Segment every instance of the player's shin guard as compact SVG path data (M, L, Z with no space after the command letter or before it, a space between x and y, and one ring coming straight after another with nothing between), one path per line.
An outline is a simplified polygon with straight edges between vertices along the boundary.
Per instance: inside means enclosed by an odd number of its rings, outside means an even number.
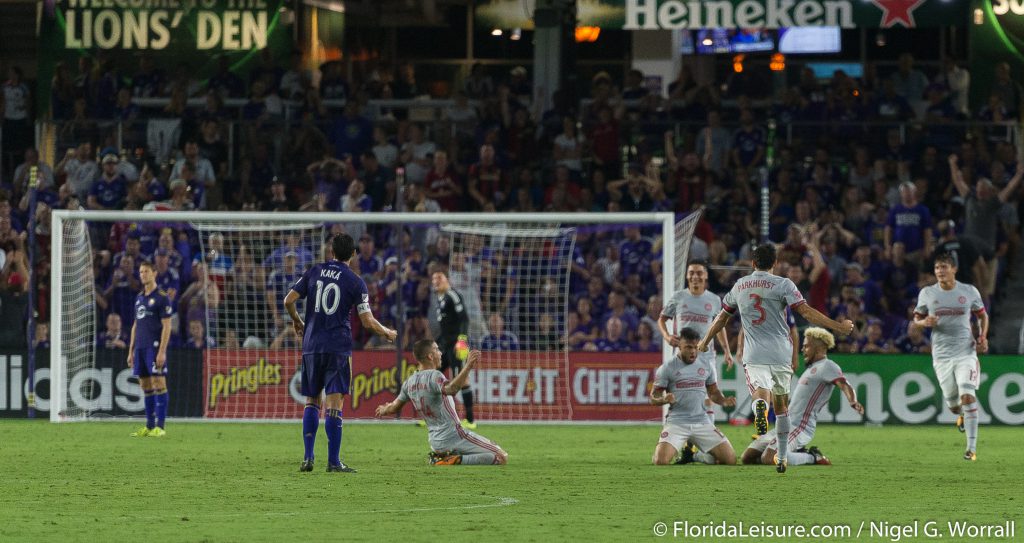
M713 465L718 463L714 456L709 453L705 452L697 452L694 456L694 461L706 464Z
M788 453L788 462L790 466L801 465L808 465L815 464L816 462L815 456L809 453L797 452L796 451Z
M341 463L340 458L340 451L342 439L342 413L340 409L328 409L325 424L325 431L327 435L328 443L328 461L330 465L338 465Z
M470 423L474 422L473 407L473 392L470 388L466 388L461 391L462 398L465 410L466 418Z
M168 392L166 388L155 391L154 395L155 401L155 410L156 426L160 428L164 428L168 404Z
M466 465L491 465L496 463L496 455L492 453L478 453L476 454L470 454L462 455L461 464Z
M303 439L305 451L304 456L304 460L314 460L314 446L319 424L320 414L319 406L312 404L306 404L303 417Z
M967 443L967 451L976 451L976 446L979 421L978 406L977 402L963 405L963 412L965 420L965 432Z
M778 439L778 457L781 462L787 461L787 452L790 429L788 413L783 413L776 416L776 427Z
M144 410L146 418L146 428L151 429L155 427L156 398L153 390L144 390Z

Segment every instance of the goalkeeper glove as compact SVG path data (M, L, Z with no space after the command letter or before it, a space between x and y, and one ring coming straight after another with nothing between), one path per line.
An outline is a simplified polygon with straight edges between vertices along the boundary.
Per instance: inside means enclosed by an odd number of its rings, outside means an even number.
M464 361L467 359L469 351L468 336L464 334L459 335L455 344L455 352L456 356L459 361Z

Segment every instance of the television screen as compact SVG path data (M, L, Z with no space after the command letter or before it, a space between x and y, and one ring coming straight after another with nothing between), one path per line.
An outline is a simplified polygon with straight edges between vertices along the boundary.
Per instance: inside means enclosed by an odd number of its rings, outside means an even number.
M844 72L850 77L855 78L859 78L863 77L864 73L862 64L855 62L810 62L805 65L812 70L817 79L829 79L833 77L835 71L840 70Z
M698 54L770 52L774 50L775 44L771 31L764 29L722 29L703 29L696 31L695 48Z
M692 55L696 52L694 45L694 32L685 29L681 30L680 43L680 53L684 55Z
M778 47L780 53L787 54L836 53L841 52L841 35L840 28L835 26L824 26L820 27L792 27L779 29L779 42Z

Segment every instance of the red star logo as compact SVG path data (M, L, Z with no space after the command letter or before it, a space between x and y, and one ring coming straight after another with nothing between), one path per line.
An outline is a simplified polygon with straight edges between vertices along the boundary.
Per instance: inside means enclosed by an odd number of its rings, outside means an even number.
M914 28L916 24L911 12L927 0L871 0L871 2L883 11L883 18L880 26L886 28L894 26L898 23L902 23L907 28Z

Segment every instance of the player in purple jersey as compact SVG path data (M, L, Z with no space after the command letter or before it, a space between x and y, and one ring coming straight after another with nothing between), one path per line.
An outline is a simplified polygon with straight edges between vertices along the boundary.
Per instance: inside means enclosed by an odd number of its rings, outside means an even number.
M794 391L791 412L798 422L789 436L789 444L793 450L789 454L789 464L794 465L831 465L829 459L816 447L805 448L813 439L816 429L817 413L829 403L832 391L836 387L840 388L850 406L862 415L865 408L857 401L856 392L846 380L840 367L826 356L828 351L836 346L834 336L826 330L812 326L805 331L803 349L806 369L799 379ZM771 431L762 436L757 436L741 456L743 464L773 464L778 446L776 432Z
M164 429L167 409L168 395L166 381L167 369L166 365L167 351L171 333L171 318L173 314L173 307L166 294L156 288L156 271L153 264L143 261L139 267L139 273L143 288L136 298L134 306L135 321L131 330L127 361L128 366L138 378L144 394L144 405L146 417L146 426L132 433L132 437L163 437L166 433Z
M813 324L831 329L846 336L855 328L851 320L839 322L825 316L805 302L803 296L792 281L772 273L777 262L777 253L774 245L766 242L753 250L754 272L738 280L723 301L723 309L697 347L703 352L707 350L713 338L728 322L735 313L739 312L744 335L744 351L743 362L748 385L753 391L752 409L755 416L755 427L759 436L768 432L768 401L774 402L779 443L777 471L785 474L787 463L788 441L790 429L788 411L790 384L793 373L791 364L792 348L785 312L787 305Z
M332 239L333 258L309 268L286 295L284 305L292 321L295 333L303 339L301 390L306 400L303 422L303 435L305 455L299 471L312 472L314 460L313 452L321 408L321 393L325 393L326 420L324 429L328 439L328 472L356 472L339 460L342 437L342 410L343 398L349 391L351 379L351 356L353 345L350 316L352 309L356 307L362 326L392 343L398 333L378 323L372 314L365 282L350 267L350 261L356 256L354 240L348 234L339 234ZM295 304L301 298L305 298L305 321L299 316Z
M417 342L414 346L413 352L420 369L405 381L397 398L390 403L376 407L375 413L377 418L398 413L407 402L412 402L417 413L425 422L428 429L428 441L431 448L430 463L434 465L499 465L507 463L508 455L497 444L463 427L456 412L453 396L463 388L470 372L482 355L477 349L470 352L457 375L449 382L439 369L442 363L442 352L433 340L425 339Z
M956 281L957 266L955 256L949 252L935 256L934 269L937 283L926 287L921 290L911 326L919 328L932 328L932 349L933 365L946 403L951 412L958 415L957 426L960 431L966 433L967 447L963 459L975 462L978 427L978 408L976 392L980 382L980 362L977 354L988 352L987 336L989 327L989 319L979 292L974 286ZM974 338L971 323L971 313L977 318L978 336Z

